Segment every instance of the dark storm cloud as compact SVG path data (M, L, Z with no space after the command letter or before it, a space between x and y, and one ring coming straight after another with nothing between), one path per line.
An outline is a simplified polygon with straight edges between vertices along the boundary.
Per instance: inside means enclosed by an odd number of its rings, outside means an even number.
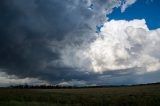
M1 0L0 5L0 69L4 69L6 73L15 75L22 78L27 77L35 77L46 80L53 81L57 81L75 79L80 80L85 79L90 80L91 77L95 76L95 74L90 74L82 72L75 71L75 69L68 67L58 67L49 65L50 62L56 61L59 57L59 53L49 48L54 40L58 42L64 39L64 37L69 36L77 36L69 33L76 31L83 30L87 30L94 33L96 24L100 23L104 18L102 13L108 8L107 12L111 11L113 7L119 6L119 1L104 0L97 2L95 1L91 2L88 0L29 0L31 1L25 0ZM88 7L92 3L94 3L94 10L89 10ZM59 48L58 45L62 46L66 44L58 44L57 42L55 48ZM79 32L84 35L85 32ZM99 5L104 4L101 6Z

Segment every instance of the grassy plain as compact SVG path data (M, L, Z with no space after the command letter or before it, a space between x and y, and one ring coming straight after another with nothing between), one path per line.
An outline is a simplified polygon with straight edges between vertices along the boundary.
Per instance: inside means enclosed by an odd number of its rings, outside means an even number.
M18 89L4 88L6 89L1 88L0 91L0 106L160 106L160 84L154 84L152 85L147 85L123 87L116 87L96 88L89 88L69 89Z

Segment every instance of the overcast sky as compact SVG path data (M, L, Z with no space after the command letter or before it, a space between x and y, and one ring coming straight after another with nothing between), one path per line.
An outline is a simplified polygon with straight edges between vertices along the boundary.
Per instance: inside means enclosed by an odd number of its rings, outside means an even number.
M159 0L1 0L0 7L0 86L6 86L18 84L30 84L34 85L41 84L48 84L71 85L81 86L92 85L113 85L132 84L151 83L160 81L160 29L160 19L159 14L160 4Z

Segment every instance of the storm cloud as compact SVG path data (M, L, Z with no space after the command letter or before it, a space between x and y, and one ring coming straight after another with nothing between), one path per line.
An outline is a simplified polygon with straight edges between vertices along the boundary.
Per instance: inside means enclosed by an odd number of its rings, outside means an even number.
M147 49L143 51L138 51L144 45L148 44L148 41L142 43L139 38L138 34L149 32L148 36L156 36L157 40L152 37L147 38L144 40L152 39L158 45L159 43L159 30L153 31L149 31L148 27L132 28L133 24L128 24L132 27L128 26L120 31L126 33L127 38L122 37L115 38L119 35L112 36L105 33L116 32L112 30L112 25L115 26L113 21L109 22L107 19L106 14L110 14L114 8L121 8L123 12L127 7L135 2L135 0L126 0L123 2L119 0L49 0L1 0L0 7L0 68L1 72L5 73L5 76L15 76L11 79L17 79L17 82L22 79L29 83L31 83L35 81L39 83L45 81L49 83L64 85L70 84L72 85L76 84L81 85L104 84L120 84L136 83L139 81L135 81L134 76L147 75L141 74L137 74L138 70L145 68L152 69L156 67L148 66L152 63L157 67L153 73L158 70L159 62L158 46L155 50L151 49ZM137 51L142 52L137 56L145 54L149 57L139 58L145 62L144 58L149 59L151 63L143 63L140 68L135 64L128 65L129 61L137 62L132 58L126 61L128 55L133 56L128 54ZM122 47L118 49L120 46L124 46L128 41L133 42L132 47ZM99 34L96 33L96 26L104 24L104 26L100 30ZM123 41L118 46L112 42L113 39ZM145 24L144 20L136 22L135 23L141 22L144 26ZM117 53L116 57L112 52ZM127 78L130 75L134 77ZM132 34L132 36L128 35L127 33ZM146 48L152 46L147 45ZM117 66L115 62L119 62ZM125 23L133 23L131 22L124 22ZM115 65L111 66L112 62ZM106 40L112 41L110 43ZM118 59L116 61L112 58ZM6 78L2 78L7 80Z
M86 73L75 72L73 68L69 67L57 67L56 65L52 65L53 62L59 59L60 55L57 51L63 47L67 43L72 41L65 42L61 45L61 41L68 36L68 39L72 38L72 37L84 35L87 36L90 32L94 33L96 24L101 23L105 20L105 16L103 13L107 13L111 12L114 7L118 7L121 3L117 0L114 1L110 0L107 1L105 0L98 1L80 0L34 0L30 1L26 0L13 0L15 1L7 0L2 0L0 6L0 64L0 68L8 74L12 75L12 74L17 76L21 78L30 77L36 77L40 79L44 79L50 81L55 81L75 79L82 79L86 77ZM91 4L95 4L93 10L90 10L89 7ZM80 33L77 35L72 33L77 31ZM52 42L58 42L55 44Z

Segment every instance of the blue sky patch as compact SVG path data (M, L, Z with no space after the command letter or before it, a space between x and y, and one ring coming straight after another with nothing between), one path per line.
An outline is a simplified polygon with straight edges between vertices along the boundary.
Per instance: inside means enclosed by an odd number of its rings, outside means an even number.
M126 9L125 12L121 13L121 12L120 8L115 8L111 14L107 15L108 18L109 16L109 20L113 20L111 19L118 20L126 20L141 19L145 19L147 24L150 30L155 29L160 27L160 0L137 0L137 2L129 7L129 8Z

